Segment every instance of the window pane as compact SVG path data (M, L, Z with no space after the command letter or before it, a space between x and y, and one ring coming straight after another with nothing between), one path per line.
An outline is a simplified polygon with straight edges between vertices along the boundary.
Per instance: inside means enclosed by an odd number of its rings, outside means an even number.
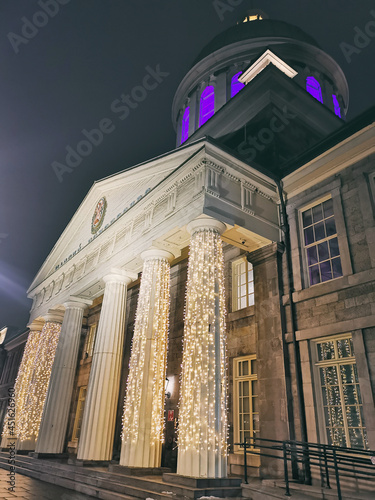
M245 396L249 396L249 381L244 381L243 384L243 395Z
M331 236L336 234L337 231L336 230L335 222L333 216L325 221L327 234L327 237Z
M346 411L346 415L349 427L359 427L361 426L361 422L359 406L347 406Z
M317 264L316 266L312 266L309 270L310 280L310 284L312 285L320 283L320 278L319 267Z
M302 213L303 228L304 227L306 227L312 224L312 214L311 209L309 209Z
M317 205L312 208L312 212L313 222L315 223L322 220L323 219L323 215L322 206L320 203L319 205Z
M325 238L326 236L324 226L324 222L320 222L314 225L315 233L315 241L318 241Z
M323 204L323 207L324 217L327 218L333 215L333 201L332 199L328 199L330 200L326 200Z
M362 433L360 429L349 428L350 447L363 449L364 447L364 443Z
M350 346L349 339L341 339L337 341L338 352L339 354L339 358L343 358L351 356Z
M244 84L238 80L238 79L242 73L243 72L238 72L232 77L231 82L231 97L233 97L241 90L245 87L245 84Z
M243 412L247 414L249 414L250 410L250 405L249 398L244 398L243 401Z
M318 343L317 345L318 353L318 357L319 361L323 360L327 360L334 359L335 357L334 342L330 341L328 342Z
M248 299L249 303L248 305L250 306L254 305L255 301L254 303L254 294L250 294Z
M329 240L330 253L331 257L335 257L339 255L339 251L338 242L337 238L333 238Z
M307 249L308 265L310 266L317 263L318 262L317 255L317 248L316 246L312 246Z
M323 103L322 93L321 88L319 83L314 77L310 76L306 78L306 90L316 99L322 103Z
M247 376L249 373L249 361L247 360L241 363L242 365L242 374L243 376Z
M341 260L339 257L332 260L333 277L336 278L340 277L343 275L342 271Z
M313 226L310 226L304 230L304 233L305 245L310 245L308 244L314 243L315 240Z
M324 282L332 279L332 274L330 261L327 261L320 264L321 279L323 283Z
M328 242L326 241L324 242L319 244L318 247L319 260L320 262L329 259L328 244Z
M251 360L251 373L254 374L252 375L257 374L257 361L258 360L255 359ZM256 383L257 385L257 381L253 381Z

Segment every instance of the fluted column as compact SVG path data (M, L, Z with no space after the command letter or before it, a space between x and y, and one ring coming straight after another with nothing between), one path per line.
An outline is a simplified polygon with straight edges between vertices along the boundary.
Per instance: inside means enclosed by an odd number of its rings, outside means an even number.
M182 370L180 390L179 431L177 474L188 476L208 478L224 478L227 473L227 465L226 350L225 325L225 307L222 245L220 235L225 229L225 224L210 218L196 219L187 226L191 234L186 297Z
M18 440L16 446L18 450L34 450L40 427L41 420L45 402L58 341L60 335L63 312L59 310L51 310L44 316L45 322L41 332L33 364L32 373L25 400L24 410L20 420Z
M165 250L152 249L143 253L144 264L137 307L137 311L124 407L121 456L120 465L135 467L160 467L162 446L164 435L164 419L165 385L169 316L170 268L169 262L173 259L173 255Z
M119 386L124 334L127 284L131 282L134 277L120 270L104 277L105 289L99 322L88 386L78 450L77 458L83 460L111 460L112 454Z
M28 327L30 331L28 337L24 350L23 355L16 379L14 388L15 396L14 427L14 432L11 432L11 426L8 418L10 412L7 412L4 422L1 445L1 447L7 447L8 441L16 439L20 436L21 425L25 419L27 423L27 416L25 413L25 407L34 369L34 364L44 322L40 320L34 320Z
M78 299L75 301L74 299L64 304L65 312L59 341L57 347L45 404L35 451L38 453L62 453L63 451L65 437L68 420L79 347L82 326L83 312L93 301Z

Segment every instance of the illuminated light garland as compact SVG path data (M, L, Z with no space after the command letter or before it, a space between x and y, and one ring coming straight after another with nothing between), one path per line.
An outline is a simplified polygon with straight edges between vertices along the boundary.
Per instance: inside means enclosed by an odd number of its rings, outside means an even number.
M55 357L56 349L61 329L61 324L53 322L46 322L39 337L40 338L34 358L34 361L31 368L32 372L28 382L28 386L24 387L25 395L23 409L20 415L17 431L17 437L22 441L34 438L35 440L38 435L48 388L53 362Z
M152 257L145 260L142 274L130 360L126 394L124 405L122 428L122 446L120 464L130 466L156 467L160 466L161 452L161 445L164 439L164 420L165 384L169 319L170 285L170 267L166 258ZM151 411L151 428L146 422ZM149 445L150 449L144 452L143 447Z
M226 336L225 313L224 264L221 239L219 233L212 229L199 229L191 236L186 294L182 368L180 387L178 444L178 461L177 474L204 477L226 477L227 440L228 434L227 411Z
M27 340L15 383L15 420L14 433L16 437L19 437L21 430L21 422L29 420L28 419L25 408L29 389L34 369L35 358L41 338L41 330L31 330ZM8 423L8 414L4 422L2 438L7 438L12 437L9 432Z

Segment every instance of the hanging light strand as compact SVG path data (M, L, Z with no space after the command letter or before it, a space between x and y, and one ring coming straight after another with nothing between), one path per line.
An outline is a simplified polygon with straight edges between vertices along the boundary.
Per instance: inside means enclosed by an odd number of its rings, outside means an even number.
M219 234L213 230L204 229L194 233L191 238L186 296L182 370L180 384L179 421L179 450L186 451L190 450L199 451L203 448L209 451L213 450L223 456L227 454L227 387L226 362L224 264L221 239Z

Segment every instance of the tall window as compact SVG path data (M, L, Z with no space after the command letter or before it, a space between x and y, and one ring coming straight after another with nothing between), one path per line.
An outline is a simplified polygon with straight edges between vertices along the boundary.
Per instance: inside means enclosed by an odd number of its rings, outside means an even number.
M324 414L324 423L326 431L328 444L337 446L357 448L368 448L367 435L364 422L362 403L355 357L353 349L352 339L350 335L323 340L316 344L317 350L317 365L319 372L319 383L321 390Z
M80 436L84 408L87 389L87 386L83 386L79 388L79 394L78 398L76 414L74 424L72 439L72 441L78 441Z
M233 97L241 90L245 87L245 84L244 84L238 80L239 76L243 73L242 72L238 72L232 77L231 82L231 97Z
M188 138L189 132L189 123L190 111L190 107L187 107L184 112L182 120L181 139L181 144L185 142Z
M334 111L337 116L341 118L341 110L339 102L336 95L334 94L332 95L334 107Z
M248 262L245 256L232 263L232 295L233 299L232 304L232 310L235 311L254 305L254 277L252 264Z
M251 438L259 437L259 420L257 374L257 363L255 354L248 356L234 359L234 442L243 443L246 437L247 442L252 444Z
M307 262L310 286L323 282L343 276L335 220L333 210L333 200L330 198L302 212L302 218L303 236Z
M214 87L212 86L207 86L204 90L201 95L200 102L200 113L199 126L201 126L210 118L214 115L215 106L215 102Z
M316 99L322 103L323 103L323 99L322 94L321 87L319 83L315 78L310 76L311 77L307 77L306 82L306 90Z
M83 353L83 358L92 357L93 353L94 346L97 328L97 324L95 324L90 326L86 337Z

